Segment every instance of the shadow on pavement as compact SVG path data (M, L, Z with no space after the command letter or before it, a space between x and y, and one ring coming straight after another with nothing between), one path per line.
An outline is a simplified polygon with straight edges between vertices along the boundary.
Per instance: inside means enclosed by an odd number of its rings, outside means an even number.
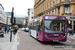
M41 44L46 45L65 45L65 44L58 42L40 42Z
M68 42L43 42L37 41L43 45L49 45L56 48L75 48L75 44L64 44Z

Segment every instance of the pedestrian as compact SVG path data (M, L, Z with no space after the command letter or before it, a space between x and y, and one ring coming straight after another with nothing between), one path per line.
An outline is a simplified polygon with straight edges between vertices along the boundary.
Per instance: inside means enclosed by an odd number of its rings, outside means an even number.
M17 32L17 29L18 28L14 27L14 36Z
M70 37L72 37L72 31L71 27L68 27L68 32Z
M7 30L7 27L5 27L5 34Z
M5 30L3 26L2 29L1 29L4 35L4 30Z
M4 37L4 34L1 28L0 29L0 36Z
M0 28L1 29L2 29L1 25Z
M10 25L10 29L11 31L11 27Z
M9 27L7 27L7 34L9 31Z

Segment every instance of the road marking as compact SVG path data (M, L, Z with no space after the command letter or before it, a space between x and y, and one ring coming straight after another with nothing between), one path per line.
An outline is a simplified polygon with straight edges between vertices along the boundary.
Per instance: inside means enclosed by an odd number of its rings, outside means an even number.
M19 32L20 32L19 30L17 36L18 34L18 39L17 44L18 46L20 41Z

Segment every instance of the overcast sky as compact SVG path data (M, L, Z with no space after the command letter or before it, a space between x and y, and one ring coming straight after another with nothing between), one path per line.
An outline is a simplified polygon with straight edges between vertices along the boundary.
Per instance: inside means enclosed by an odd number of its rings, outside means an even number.
M22 17L27 16L28 8L33 8L34 6L34 0L0 0L0 2L4 8L4 11L7 12L11 12L12 11L12 7L14 7L14 12L17 12L15 13L16 15L17 16L24 16Z

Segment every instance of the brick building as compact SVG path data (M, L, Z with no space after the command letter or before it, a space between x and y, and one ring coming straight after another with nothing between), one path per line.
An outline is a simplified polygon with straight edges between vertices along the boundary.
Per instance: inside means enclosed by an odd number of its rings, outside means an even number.
M73 14L73 27L72 27L75 31L75 0L35 0L34 7L34 19L43 15L48 15L46 14L53 15L60 15L67 16L65 17L69 20L72 20L72 12Z

